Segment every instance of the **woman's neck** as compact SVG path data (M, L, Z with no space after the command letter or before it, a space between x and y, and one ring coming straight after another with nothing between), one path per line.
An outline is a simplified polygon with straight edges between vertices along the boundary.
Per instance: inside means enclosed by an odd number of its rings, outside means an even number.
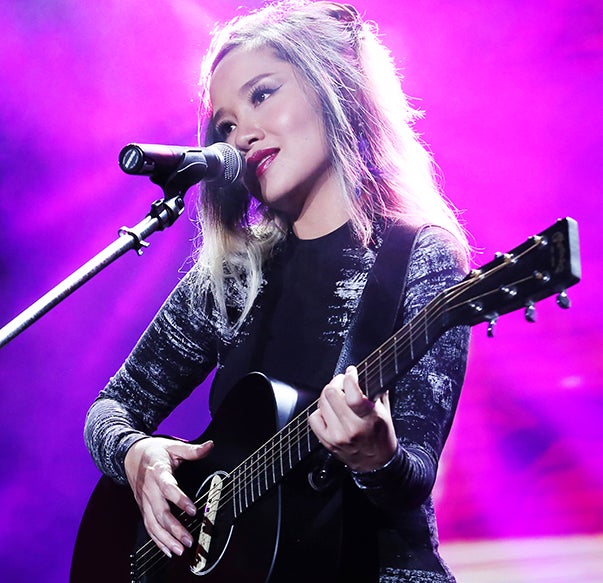
M345 198L341 192L339 182L335 177L334 173L329 173L328 177L323 184L306 198L300 213L292 222L292 230L299 239L312 239L321 237L334 231L350 220L350 216L346 204Z

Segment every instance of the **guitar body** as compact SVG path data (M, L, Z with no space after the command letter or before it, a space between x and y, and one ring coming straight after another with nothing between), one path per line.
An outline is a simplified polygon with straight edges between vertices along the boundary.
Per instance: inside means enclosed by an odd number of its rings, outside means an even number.
M311 456L235 518L228 502L231 490L226 486L221 494L220 508L214 519L206 562L199 576L191 573L195 545L181 557L167 559L147 536L129 486L119 486L106 477L100 479L86 508L75 545L70 583L121 582L139 581L145 583L180 582L279 581L332 580L339 563L340 543L341 492L337 486L319 492L312 488L306 476L315 462ZM231 390L207 429L195 442L214 440L215 446L209 456L203 460L183 464L176 473L179 484L191 499L199 500L199 490L208 490L212 477L227 475L279 430L297 412L308 403L302 394L282 384L273 383L261 374L251 373ZM198 535L184 514L180 518L197 540ZM136 549L140 559L134 561L135 575L131 576L131 555ZM317 573L316 565L326 565ZM197 516L204 516L201 507ZM143 573L150 566L149 574Z

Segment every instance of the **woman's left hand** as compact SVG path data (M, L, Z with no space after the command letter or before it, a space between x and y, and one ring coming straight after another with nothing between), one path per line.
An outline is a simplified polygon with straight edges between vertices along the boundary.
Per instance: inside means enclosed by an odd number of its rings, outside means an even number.
M366 472L381 468L391 459L397 448L397 440L392 420L387 392L375 402L367 398L359 387L357 369L351 365L344 374L337 375L323 390L319 398L317 410L310 415L309 422L311 428L318 438L322 445L353 471Z

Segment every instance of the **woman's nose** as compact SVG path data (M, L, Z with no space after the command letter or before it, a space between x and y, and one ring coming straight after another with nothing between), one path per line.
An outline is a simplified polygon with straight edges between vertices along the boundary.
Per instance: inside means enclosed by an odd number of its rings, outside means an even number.
M235 136L235 147L242 151L248 151L254 143L261 140L265 135L259 124L254 120L247 120L249 121L240 122L237 126Z

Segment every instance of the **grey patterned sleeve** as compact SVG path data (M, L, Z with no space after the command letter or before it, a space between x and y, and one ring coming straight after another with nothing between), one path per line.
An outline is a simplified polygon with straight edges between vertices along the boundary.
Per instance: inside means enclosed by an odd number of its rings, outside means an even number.
M215 334L210 318L200 309L191 307L188 280L186 276L178 285L161 308L124 363L101 392L87 413L84 434L86 444L96 464L103 473L120 483L125 483L124 460L127 451L132 444L154 432L162 420L199 385L214 367L217 357Z
M393 417L399 444L396 454L385 467L374 472L353 475L355 483L367 492L370 499L379 506L411 509L420 506L430 494L435 480L439 459L451 426L458 402L465 373L470 331L468 326L457 326L444 333L415 365L396 385L390 396ZM463 261L457 243L451 235L439 228L427 228L422 231L411 255L404 305L404 323L408 322L432 299L445 289L464 278Z

